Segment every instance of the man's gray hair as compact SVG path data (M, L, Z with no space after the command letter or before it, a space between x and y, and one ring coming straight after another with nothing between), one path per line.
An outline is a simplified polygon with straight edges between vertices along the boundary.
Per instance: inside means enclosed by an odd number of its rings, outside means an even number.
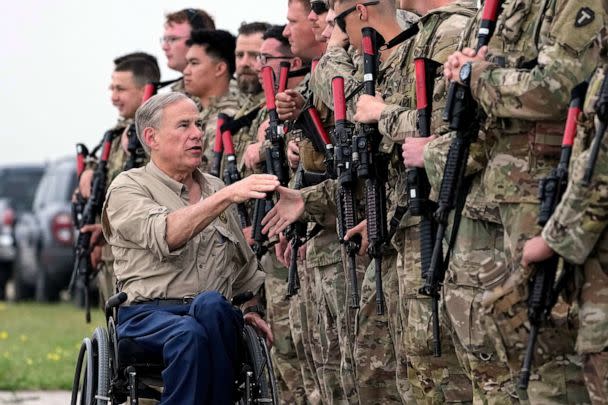
M157 129L160 127L163 112L166 107L182 100L187 100L191 102L195 105L193 101L183 93L177 92L168 92L170 93L157 94L149 99L137 109L135 116L135 121L137 136L144 150L149 157L150 153L150 148L145 142L143 138L144 129L150 127Z

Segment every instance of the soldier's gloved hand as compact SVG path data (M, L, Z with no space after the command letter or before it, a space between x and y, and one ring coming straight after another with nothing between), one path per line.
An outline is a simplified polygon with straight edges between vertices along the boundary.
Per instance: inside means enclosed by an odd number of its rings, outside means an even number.
M379 120L382 112L386 106L380 94L376 94L375 97L363 94L359 98L357 102L355 115L353 117L354 121L368 124L377 123Z
M91 194L92 180L94 172L92 169L87 169L82 172L79 181L79 187L80 193L83 198L88 199Z
M353 236L358 234L361 235L361 245L359 250L358 255L362 256L366 254L369 244L367 229L367 219L361 222L346 232L344 239L349 241Z
M299 190L295 190L280 186L276 190L279 194L279 200L275 205L262 220L262 225L264 225L262 232L267 233L269 237L273 237L286 229L291 224L300 218L304 212L304 201Z
M290 168L296 170L300 162L299 148L297 143L295 141L291 140L290 140L287 145L287 157L289 164Z
M228 186L223 189L225 193L228 193L231 203L241 203L251 199L258 199L265 198L267 192L274 191L280 184L276 176L267 174L254 174L229 186Z
M525 242L523 250L521 263L524 267L528 267L530 264L537 263L541 262L548 259L552 257L555 253L542 237L543 236L537 236L532 238Z
M278 93L276 96L276 107L279 119L284 120L293 120L297 119L304 105L305 101L302 95L296 91L292 89L286 89L285 92Z
M260 162L260 151L262 144L261 142L257 142L251 144L246 147L243 157L243 163L245 167L251 170L255 169L255 168Z
M424 168L424 149L427 144L438 137L434 135L429 137L424 137L406 138L402 147L402 156L404 161L404 165L409 168L413 167Z

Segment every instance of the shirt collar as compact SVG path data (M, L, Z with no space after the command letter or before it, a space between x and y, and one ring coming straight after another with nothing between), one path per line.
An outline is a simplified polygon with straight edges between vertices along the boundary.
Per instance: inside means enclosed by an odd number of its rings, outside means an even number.
M170 189L179 197L188 199L188 189L184 184L173 179L166 174L151 160L146 166L146 170ZM203 174L199 168L196 168L193 173L193 179L200 185L202 193L206 194L208 191L207 182Z

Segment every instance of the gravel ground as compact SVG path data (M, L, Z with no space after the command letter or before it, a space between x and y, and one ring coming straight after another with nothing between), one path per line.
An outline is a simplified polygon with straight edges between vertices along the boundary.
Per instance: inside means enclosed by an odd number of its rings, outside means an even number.
M67 405L70 403L71 395L70 391L22 391L16 392L4 391L0 391L0 405Z

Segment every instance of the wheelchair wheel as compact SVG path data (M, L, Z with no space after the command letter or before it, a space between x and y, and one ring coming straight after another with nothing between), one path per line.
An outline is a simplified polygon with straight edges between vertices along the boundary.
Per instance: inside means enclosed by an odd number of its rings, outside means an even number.
M105 329L101 327L97 327L94 332L92 342L96 354L97 376L95 392L96 405L107 405L109 402L108 391L109 393L110 373L109 346L108 335Z
M92 339L86 337L82 343L77 360L76 369L73 382L71 400L71 405L107 405L109 401L108 395L110 378L109 373L109 350L108 337L105 329L98 327L94 332Z
M257 332L254 328L249 325L245 325L244 330L244 338L247 349L248 363L251 369L252 378L246 379L245 398L240 402L246 404L279 404L278 393L272 362L265 341Z

